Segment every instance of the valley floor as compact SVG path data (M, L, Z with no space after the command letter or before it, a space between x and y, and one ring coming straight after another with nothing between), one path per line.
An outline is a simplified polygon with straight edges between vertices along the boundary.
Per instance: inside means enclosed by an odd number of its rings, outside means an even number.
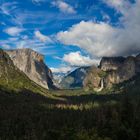
M119 94L98 95L92 92L86 92L82 90L65 90L49 91L51 95L50 97L45 97L28 91L24 91L19 93L13 93L5 91L0 90L0 140L140 140L140 96L139 92L130 91L130 92Z

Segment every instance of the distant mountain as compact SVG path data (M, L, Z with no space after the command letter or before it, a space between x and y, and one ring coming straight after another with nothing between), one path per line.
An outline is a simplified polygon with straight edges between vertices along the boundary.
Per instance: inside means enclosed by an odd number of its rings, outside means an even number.
M90 67L81 67L77 69L67 75L63 77L60 83L60 87L63 88L67 89L72 88L79 88L83 87L83 81L85 77L86 76L88 71Z
M38 53L37 52L30 49L18 49L14 50L9 50L5 52L10 56L10 57L14 63L15 66L17 67L22 71L33 81L39 85L47 89L54 88L56 88L55 87L52 80L53 78L51 70L48 67L44 62L44 56Z
M26 90L37 93L45 94L46 90L41 87L34 82L30 80L27 76L14 65L12 60L10 58L7 53L6 53L2 50L0 48L0 90L13 91L20 92L18 91Z
M60 85L60 84L62 80L67 74L68 73L64 74L66 73L53 73L53 82L56 87L61 88Z
M69 74L62 79L61 83L60 83L62 88L75 88L79 87L83 88L92 89L96 91L101 91L101 90L106 88L109 89L113 87L113 85L119 84L124 82L128 81L134 77L136 77L140 72L140 55L135 56L137 57L130 56L126 57L104 57L102 58L99 66L98 67L92 66L83 68L79 68Z

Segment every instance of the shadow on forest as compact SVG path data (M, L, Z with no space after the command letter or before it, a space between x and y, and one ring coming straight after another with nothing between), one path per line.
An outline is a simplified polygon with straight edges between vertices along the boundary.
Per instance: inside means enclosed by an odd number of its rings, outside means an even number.
M0 87L0 100L2 100L2 99L7 101L8 99L9 103L12 101L23 103L36 103L36 104L41 102L43 103L52 104L63 103L65 102L59 99L54 99L50 97L47 96L49 95L47 92L46 96L42 95L39 93L35 93L32 91L25 89L23 89L17 92L8 89L8 91L6 88Z
M140 120L139 102L137 101L131 103L131 98L125 100L119 105L105 105L98 108L93 108L89 110L75 110L67 108L66 109L60 108L47 108L41 104L53 104L51 105L60 104L83 104L94 101L103 102L114 100L118 101L125 96L125 94L111 95L96 95L92 94L88 95L72 96L57 96L67 100L65 101L59 100L59 98L54 99L37 94L24 89L18 93L16 93L13 91L0 90L0 139L5 140L3 139L10 140L12 139L17 140L26 140L24 139L33 140L43 140L47 139L48 140L92 140L119 140L123 139L132 140L138 140L140 134L138 130L140 130Z
M89 102L96 102L103 103L111 101L120 101L120 99L121 99L125 96L127 95L123 94L112 94L108 95L110 94L99 95L91 93L92 94L82 95L75 96L73 95L74 96L59 95L58 96L56 95L54 96L59 97L66 99L67 100L67 104L74 104L74 105L83 103L84 104L88 103Z
M2 100L5 96L6 101L8 99L12 99L17 101L18 102L26 102L33 103L33 102L37 104L37 103L41 104L40 103L56 105L56 104L73 105L85 104L91 102L105 103L107 102L116 101L116 102L120 101L127 96L131 95L131 93L115 94L105 94L103 95L99 94L99 95L92 93L85 95L87 94L77 95L71 95L69 96L65 94L66 95L56 95L58 94L53 95L53 94L51 95L52 97L41 95L42 94L32 92L32 91L25 89L20 90L19 92L11 91L8 90L4 88L0 87L0 95ZM47 93L46 95L48 94L49 95L51 93ZM55 91L56 90L52 91L55 92ZM61 91L62 90L58 91L61 92ZM72 91L73 93L73 90ZM53 98L54 97L56 98Z

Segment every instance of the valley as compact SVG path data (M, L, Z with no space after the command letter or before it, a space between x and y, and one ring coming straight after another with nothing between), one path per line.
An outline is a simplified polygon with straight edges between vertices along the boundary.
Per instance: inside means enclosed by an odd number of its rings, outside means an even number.
M0 140L140 140L140 0L0 0Z
M126 81L126 80L118 84L111 86L111 88L105 88L99 92L91 88L84 88L62 89L57 88L53 89L49 89L42 87L35 82L37 81L32 81L30 77L16 66L6 52L0 49L0 119L0 139L3 140L20 140L81 140L118 140L122 139L133 140L138 140L140 137L140 93L139 95L140 87L140 78L139 74L136 75ZM87 72L90 79L92 78L101 76L102 77L107 76L98 68L92 66L89 71L84 71L84 69L89 69L89 67L77 69L76 71L71 74L74 78L78 75L80 79L81 76ZM80 84L82 85L82 79L77 80L75 83L81 82ZM35 59L30 58L30 61L28 61L28 65L30 65L30 62ZM94 85L90 85L90 87L94 87ZM15 61L20 61L20 58ZM28 66L24 67L28 69ZM47 66L43 67L43 70ZM79 70L81 71L79 76ZM95 85L95 82L91 83ZM38 72L34 70L35 73ZM41 59L41 63L43 62Z
M132 89L127 92L119 94L105 94L101 95L91 92L85 92L82 90L68 90L50 91L53 97L44 96L27 91L25 91L18 93L13 93L6 91L0 90L0 138L8 140L14 139L15 140L23 140L27 139L30 140L34 139L39 140L39 139L44 140L66 140L64 139L71 140L114 140L119 139L138 140L140 132L140 111L139 106L140 100L140 96L138 91L139 87Z

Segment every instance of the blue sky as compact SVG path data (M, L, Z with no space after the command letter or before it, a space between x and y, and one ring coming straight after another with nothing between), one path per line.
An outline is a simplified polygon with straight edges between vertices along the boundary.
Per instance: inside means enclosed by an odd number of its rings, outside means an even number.
M65 72L75 67L88 65L97 64L102 56L113 56L135 54L139 51L139 38L134 38L130 33L134 32L136 34L138 32L137 28L139 27L140 17L138 13L139 11L140 0L74 0L8 0L0 0L0 47L4 49L30 48L44 54L46 64L55 72ZM129 41L123 41L127 34ZM136 29L132 29L133 25ZM130 15L126 14L130 12ZM133 48L132 45L136 45Z

